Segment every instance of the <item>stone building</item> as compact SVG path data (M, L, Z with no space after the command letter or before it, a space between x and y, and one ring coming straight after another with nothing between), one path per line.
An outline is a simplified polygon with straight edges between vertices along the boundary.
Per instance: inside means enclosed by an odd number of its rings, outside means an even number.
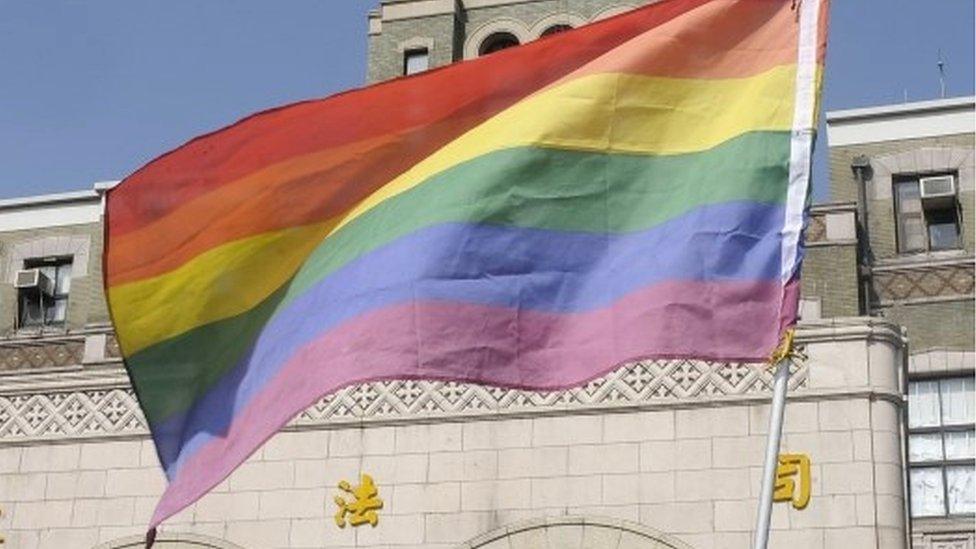
M750 546L768 417L770 373L763 365L647 360L627 365L581 388L550 394L437 382L397 381L350 387L311 406L208 496L163 525L157 546L205 548L335 547L434 548L734 548ZM810 501L783 501L774 506L771 547L907 547L912 543L935 547L972 547L972 511L946 507L948 479L972 464L973 132L971 99L831 113L833 202L813 207L804 288L804 317L798 335L810 359L794 365L782 452L809 457ZM89 191L0 201L0 536L10 548L136 548L164 483L147 429L125 375L106 312L101 277L103 191L112 184L97 184ZM629 8L613 0L385 0L369 17L369 81L376 81L480 55ZM953 174L961 244L955 249L900 252L895 210L909 215L910 192L894 207L895 186L921 176ZM383 504L377 525L338 527L336 497L350 498L338 484L360 485L363 473L373 478ZM861 232L851 160L867 154L868 229ZM971 448L962 458L933 457L937 437L942 448ZM42 294L29 279L36 270L52 281ZM936 488L941 489L944 513L934 513Z
M440 66L534 40L542 36L626 11L647 1L623 2L619 0L532 0L528 1L498 0L381 0L380 8L369 13L369 43L368 82L374 82L396 77L413 71Z
M905 328L908 341L908 477L910 489L913 543L919 547L974 547L973 514L976 510L974 478L974 275L974 97L967 97L831 112L827 114L830 172L830 203L816 206L808 235L809 247L804 286L807 308L824 316L865 314L891 321Z

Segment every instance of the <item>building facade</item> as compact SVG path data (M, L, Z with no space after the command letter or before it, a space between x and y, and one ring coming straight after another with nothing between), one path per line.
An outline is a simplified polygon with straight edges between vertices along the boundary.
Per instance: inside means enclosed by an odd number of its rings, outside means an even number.
M156 547L230 548L313 547L486 548L749 548L768 418L771 374L764 365L686 361L644 361L625 365L582 388L548 394L441 382L393 381L350 387L307 409L210 494L162 526ZM972 547L972 511L957 506L961 471L972 468L972 427L972 206L973 157L972 100L920 109L849 111L830 114L832 202L812 207L799 339L809 358L793 366L782 453L795 455L795 493L774 506L771 547ZM98 184L84 192L0 201L0 539L13 548L140 548L144 527L165 484L152 443L123 369L105 306L101 275L103 192L112 184ZM622 11L633 5L610 0L385 0L369 16L369 81L377 81L470 58ZM911 188L896 208L893 184L946 173L956 177L958 248L900 251L896 211L907 220ZM382 502L375 525L355 525L345 506L367 482L368 474ZM859 209L851 159L869 156L867 217ZM908 117L914 138L869 125ZM939 117L940 109L969 110L970 126ZM944 223L934 223L939 245L951 241ZM42 291L29 280L35 271L50 281Z
M527 1L495 0L382 0L379 8L369 13L369 53L367 81L376 82L478 56L537 39L543 36L627 11L648 1L592 0L533 0Z
M917 547L974 547L973 514L976 509L974 478L974 301L974 98L966 97L832 112L827 114L832 203L816 207L809 234L810 254L806 267L808 303L828 316L860 313L887 319L905 328L908 341L908 382L909 477L913 538ZM836 235L841 214L846 234L859 236L844 243L830 239L832 224Z

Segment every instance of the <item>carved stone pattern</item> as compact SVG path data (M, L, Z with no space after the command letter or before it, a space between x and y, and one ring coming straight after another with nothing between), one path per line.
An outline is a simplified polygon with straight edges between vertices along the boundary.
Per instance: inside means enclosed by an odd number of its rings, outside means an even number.
M810 243L824 241L826 240L826 220L825 216L820 215L818 216L811 216L805 233L805 242Z
M291 425L318 425L339 420L382 419L459 414L473 414L495 411L540 411L547 408L583 408L671 401L679 399L707 399L714 396L752 394L770 391L773 373L765 366L736 363L713 363L684 361L642 361L624 366L579 388L550 392L526 391L440 381L395 381L373 382L347 388L320 400L299 415ZM0 396L0 441L21 439L83 437L145 433L148 428L130 388L116 388L101 390L69 391L50 394ZM806 386L808 379L807 367L793 364L790 386L795 390Z
M0 371L23 370L37 370L77 366L81 364L84 351L84 342L80 340L30 343L22 343L0 346Z
M875 286L880 298L884 300L898 300L946 296L971 295L974 291L974 273L972 265L952 265L952 266L882 272L875 273Z
M330 419L409 416L432 414L522 410L557 407L586 407L698 398L706 399L712 396L769 392L773 374L763 366L734 363L709 363L694 361L641 361L620 368L579 388L550 392L525 391L440 381L397 381L377 382L349 388L327 397L307 409L295 420L295 424L316 424ZM794 365L791 386L794 390L807 384L807 368Z
M122 358L122 356L119 345L117 337L114 332L108 334L106 338L105 353L106 358Z
M134 395L130 389L117 388L113 389L17 395L6 397L0 396L0 439L51 438L98 436L108 434L147 433L147 426Z

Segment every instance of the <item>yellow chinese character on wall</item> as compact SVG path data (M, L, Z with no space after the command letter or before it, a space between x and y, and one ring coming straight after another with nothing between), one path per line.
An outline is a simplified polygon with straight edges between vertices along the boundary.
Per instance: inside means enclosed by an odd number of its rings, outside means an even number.
M366 474L362 474L360 486L353 487L345 480L339 482L338 488L353 497L352 501L348 502L341 496L335 496L334 500L338 507L335 517L335 522L340 528L344 528L347 523L354 527L368 523L375 528L379 517L377 511L383 507L383 501L377 497L378 491L372 478Z
M775 486L773 497L774 501L791 501L794 508L800 510L806 507L810 498L810 458L804 454L780 454L778 462Z
M0 536L0 545L4 545L5 543L5 539L3 535L1 533ZM0 510L0 518L2 518L3 514L3 512L1 508Z

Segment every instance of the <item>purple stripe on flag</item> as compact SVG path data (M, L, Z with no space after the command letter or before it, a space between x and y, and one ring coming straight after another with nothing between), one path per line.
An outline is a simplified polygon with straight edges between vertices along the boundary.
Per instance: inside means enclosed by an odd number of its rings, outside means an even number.
M466 302L556 313L569 313L603 308L636 289L666 280L778 280L782 205L733 202L699 207L645 231L613 235L458 223L432 226L403 237L364 256L313 285L270 320L244 358L196 401L192 408L153 425L153 439L170 479L181 462L214 434L225 432L231 421L301 347L327 331L365 313L412 301Z
M434 300L404 303L364 314L328 331L300 348L233 419L226 431L213 437L181 463L151 519L154 527L197 499L218 483L291 418L323 395L352 384L385 379L438 379L537 390L553 390L578 385L629 360L648 357L747 360L766 355L777 345L783 285L777 281L668 281L642 288L603 308L580 313L560 313Z

